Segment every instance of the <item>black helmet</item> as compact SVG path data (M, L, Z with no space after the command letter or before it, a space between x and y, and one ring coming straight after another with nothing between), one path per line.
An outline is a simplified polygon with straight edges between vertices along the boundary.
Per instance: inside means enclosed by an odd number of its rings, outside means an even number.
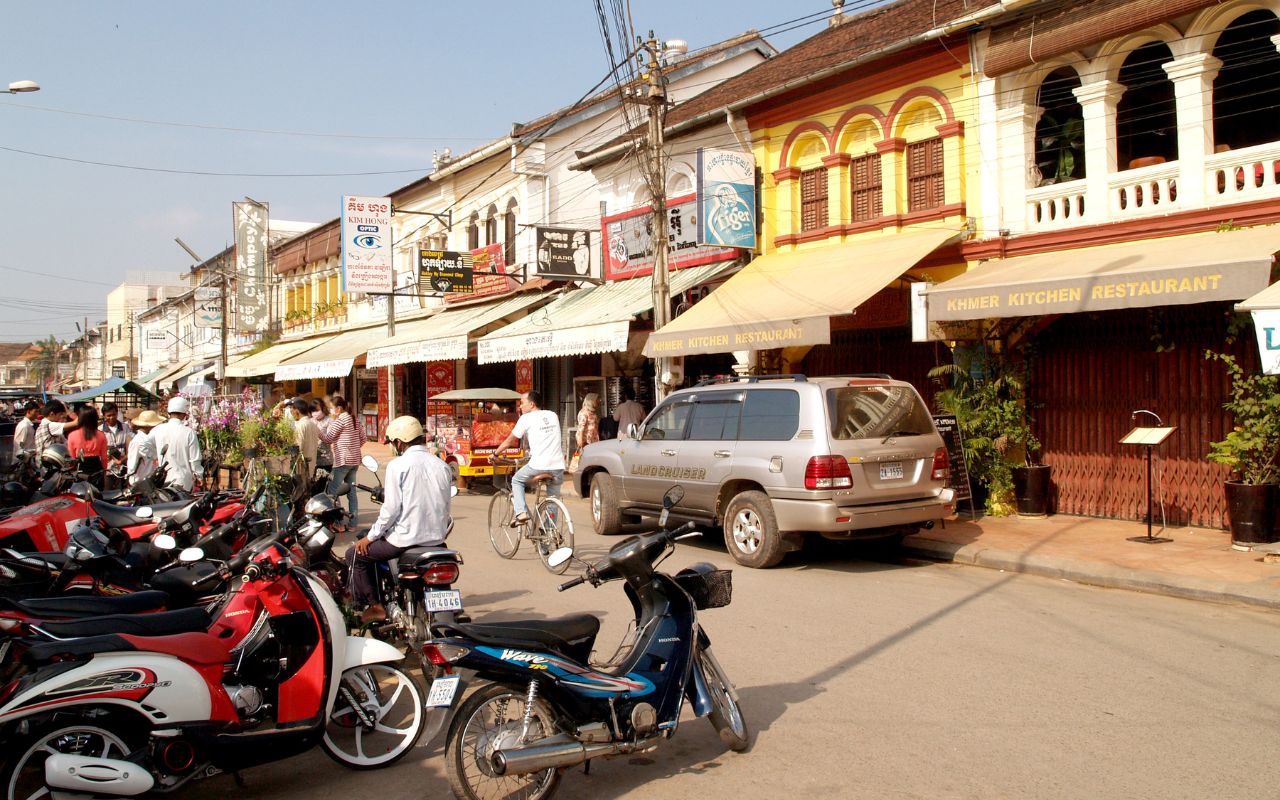
M0 488L0 506L9 507L25 503L29 495L22 483L15 481L9 481Z
M109 555L109 538L94 526L89 520L85 519L72 529L64 551L68 558L74 561L81 562L88 561Z

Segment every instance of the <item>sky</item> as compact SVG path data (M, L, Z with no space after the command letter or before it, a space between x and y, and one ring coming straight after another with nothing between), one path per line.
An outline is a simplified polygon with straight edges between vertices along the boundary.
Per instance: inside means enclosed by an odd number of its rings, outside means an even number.
M0 40L0 87L17 80L36 80L42 91L0 96L0 288L0 342L77 337L76 322L104 319L106 294L133 270L185 272L195 263L173 239L180 238L204 259L224 249L232 237L231 203L247 196L269 204L272 218L320 223L337 217L342 194L384 195L430 172L433 151L447 147L456 155L508 134L513 122L528 121L572 103L604 77L609 67L593 0L340 3L318 0L186 2L9 0ZM779 51L821 31L831 10L830 0L600 0L606 11L629 4L636 31L689 42L691 51L757 28Z

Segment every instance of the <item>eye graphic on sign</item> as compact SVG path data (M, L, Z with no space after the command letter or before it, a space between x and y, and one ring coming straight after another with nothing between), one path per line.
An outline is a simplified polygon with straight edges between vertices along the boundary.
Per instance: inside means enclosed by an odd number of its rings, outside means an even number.
M375 249L380 247L380 237L370 234L355 236L352 240L356 246L369 249Z

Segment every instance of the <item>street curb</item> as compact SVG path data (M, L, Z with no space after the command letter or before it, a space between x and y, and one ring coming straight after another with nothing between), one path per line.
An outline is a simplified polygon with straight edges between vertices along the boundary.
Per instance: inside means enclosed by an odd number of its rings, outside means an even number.
M1145 570L1136 570L1095 562L1084 562L984 547L978 544L963 544L911 536L904 540L902 550L905 555L935 561L949 562L1066 580L1089 585L1138 591L1202 601L1242 604L1280 611L1280 590Z

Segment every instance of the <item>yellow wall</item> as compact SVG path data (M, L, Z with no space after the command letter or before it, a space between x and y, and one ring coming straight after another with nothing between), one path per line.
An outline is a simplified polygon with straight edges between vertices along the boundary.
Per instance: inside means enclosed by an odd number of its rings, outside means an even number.
M805 170L823 166L823 158L839 152L855 157L877 152L876 142L900 137L910 143L939 136L938 125L947 122L949 108L952 119L965 123L963 133L943 137L944 167L944 205L966 204L964 213L918 223L932 227L955 225L958 231L966 222L963 216L978 216L978 133L976 85L966 66L934 57L941 67L937 74L860 97L850 91L827 106L808 109L783 123L775 121L781 112L763 112L751 120L755 156L764 176L761 200L764 220L760 251L765 254L778 249L777 236L801 233L800 179L776 181L773 172L788 167ZM908 214L905 150L881 155L883 215ZM852 222L849 167L828 164L828 226L840 226ZM780 250L812 249L878 235L883 231L861 231L795 244L782 244ZM757 125L757 120L766 115L771 119L767 127ZM918 65L909 61L904 65L919 73ZM895 224L882 233L891 233L898 228ZM873 64L866 74L875 75Z

